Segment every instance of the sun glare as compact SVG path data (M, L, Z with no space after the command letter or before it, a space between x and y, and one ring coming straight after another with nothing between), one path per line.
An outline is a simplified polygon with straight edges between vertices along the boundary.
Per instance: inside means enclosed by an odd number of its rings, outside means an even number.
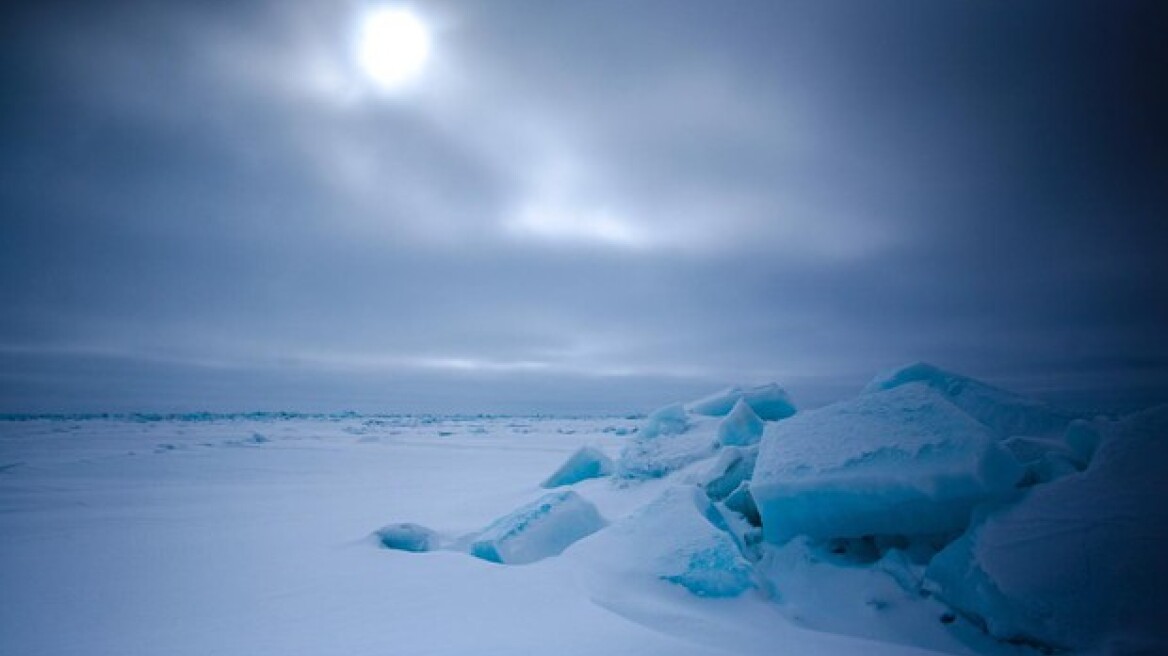
M418 75L425 64L430 52L430 35L425 25L415 14L406 9L394 8L380 8L369 12L362 21L359 29L357 49L357 61L364 73L377 84L386 89L393 89L401 86Z

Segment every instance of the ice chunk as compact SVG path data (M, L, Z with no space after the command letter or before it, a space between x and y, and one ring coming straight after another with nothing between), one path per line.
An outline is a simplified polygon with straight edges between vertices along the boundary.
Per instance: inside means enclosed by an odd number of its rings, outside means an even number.
M739 399L729 414L724 417L718 427L718 440L722 445L733 446L746 446L756 444L761 438L765 425L763 421L744 399Z
M623 479L648 479L661 477L714 454L717 447L717 420L703 417L686 419L687 427L683 432L653 435L638 434L625 445L616 467L616 476Z
M1168 539L1168 506L1165 502L1163 471L1168 458L1168 405L1118 422L1105 436L1090 466L1082 473L1032 488L1025 498L991 513L933 559L926 574L931 587L941 598L964 613L981 617L990 633L1001 638L1037 642L1051 647L1117 653L1168 653L1168 586L1168 560L1163 556Z
M728 388L689 404L688 409L693 414L718 417L724 416L730 413L739 400L744 400L762 420L775 421L794 415L796 410L785 390L776 384L772 383L746 389L735 387Z
M507 564L524 564L557 555L574 542L602 528L605 524L594 505L571 490L547 494L534 502L521 507L494 522L477 535L471 546L471 554L488 561Z
M1021 484L1030 485L1049 482L1066 475L1075 473L1083 469L1085 464L1063 441L1053 438L1015 436L1002 441L1003 445L1028 472Z
M865 387L866 392L886 390L910 383L923 383L942 394L957 406L1004 437L1015 435L1054 435L1062 432L1075 415L1055 409L1044 403L987 384L968 377L946 371L926 363L916 363L878 375Z
M585 446L578 450L546 480L542 483L542 487L551 488L573 484L580 481L609 475L612 471L613 465L612 460L597 448Z
M621 521L572 547L566 556L590 562L594 567L610 571L628 583L637 579L660 580L680 585L696 595L706 597L735 597L753 586L751 565L743 557L717 511L699 488L692 486L677 486L668 489L659 497ZM721 528L711 521L718 520Z
M799 534L820 538L930 534L963 530L975 505L1011 492L1024 471L1000 445L992 431L967 415L930 387L917 383L871 393L802 414L766 427L750 489L759 508L767 541L779 544Z
M641 437L650 438L665 435L679 434L685 432L689 425L685 409L681 403L675 403L654 411L647 417L645 425L640 432Z
M751 477L757 457L758 451L757 447L727 447L722 450L717 459L706 473L702 485L711 499L716 500L724 499L743 483Z
M1064 441L1079 460L1086 463L1090 461L1102 438L1101 434L1095 423L1081 419L1069 423L1064 435Z
M744 517L750 524L757 527L761 527L761 518L757 507L750 491L750 481L743 481L730 495L726 497L724 504L728 509L738 513Z
M439 547L439 537L437 533L430 529L420 525L411 523L399 523L385 526L374 533L382 546L390 549L414 552L422 552L431 551Z

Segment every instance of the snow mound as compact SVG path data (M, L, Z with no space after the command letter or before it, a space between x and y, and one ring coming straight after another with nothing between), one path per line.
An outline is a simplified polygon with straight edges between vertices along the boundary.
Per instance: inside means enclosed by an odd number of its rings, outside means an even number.
M735 404L729 414L724 417L718 427L718 440L720 444L727 446L747 446L755 444L761 439L765 426L764 422L744 399L739 399Z
M498 519L476 536L470 547L471 554L481 559L504 564L526 564L557 555L574 542L603 528L605 524L595 506L573 491L562 491L548 494Z
M625 446L616 467L617 478L629 480L659 478L713 455L717 448L717 420L703 417L688 417L683 413L684 429L670 433L643 431L634 436ZM649 423L651 427L654 421L651 415ZM669 407L680 410L680 405ZM675 426L681 422L674 422Z
M550 476L542 483L542 487L551 488L574 484L580 481L609 475L613 469L613 464L610 458L597 448L585 446L580 448L574 453Z
M1004 437L1014 435L1053 435L1061 433L1075 416L1055 409L1044 403L987 384L971 378L946 371L926 363L916 363L878 375L865 387L865 393L891 389L911 383L923 383L942 394L954 404Z
M692 486L676 486L668 489L660 496L628 517L572 547L566 556L580 559L599 569L609 571L628 585L637 580L659 580L679 585L695 595L703 597L735 597L753 587L751 564L743 558L720 515L699 488Z
M926 571L930 586L936 594L961 612L981 618L989 632L998 638L1035 642L1052 648L1097 649L1109 653L1168 653L1168 640L1163 627L1168 624L1168 562L1163 553L1168 540L1168 504L1164 503L1163 463L1168 461L1168 405L1118 421L1105 435L1090 466L1082 473L1035 487L1020 501L989 513L965 535L937 555Z
M869 393L768 425L763 438L750 490L761 514L766 540L778 545L797 535L826 538L872 535L922 535L964 530L974 506L1010 492L1023 473L1021 467L998 443L994 434L930 387L917 383Z
M385 526L375 532L375 536L383 547L391 549L413 552L425 552L434 550L439 547L439 535L434 531L421 525L410 523L399 523Z
M690 403L687 409L693 414L716 417L720 417L728 415L739 401L745 401L760 418L766 421L777 421L796 414L796 409L785 390L775 383L749 388L731 387Z

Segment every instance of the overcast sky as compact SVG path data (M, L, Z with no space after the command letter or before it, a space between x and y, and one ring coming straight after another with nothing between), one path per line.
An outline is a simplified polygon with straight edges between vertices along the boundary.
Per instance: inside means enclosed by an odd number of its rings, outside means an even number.
M0 411L320 410L561 412L640 411L733 383L781 382L806 406L851 393L880 369L921 359L1019 390L1137 402L1168 397L1168 99L1168 23L1158 2L941 0L840 2L456 1L406 4L431 32L430 59L406 86L384 89L357 63L361 22L374 5L344 0L212 2L8 2L0 12Z

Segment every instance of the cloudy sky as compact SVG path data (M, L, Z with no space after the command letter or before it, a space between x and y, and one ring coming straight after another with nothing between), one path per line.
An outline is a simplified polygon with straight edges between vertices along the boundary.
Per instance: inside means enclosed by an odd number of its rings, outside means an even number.
M1090 395L1126 404L1168 397L1168 93L1168 23L1157 2L997 1L440 1L402 5L425 27L429 56L406 80L387 85L367 63L369 19L381 6L349 0L142 1L9 3L0 12L0 411L324 410L562 412L637 411L729 384L780 381L806 406L851 393L879 369L922 359L1017 389L1070 399Z

